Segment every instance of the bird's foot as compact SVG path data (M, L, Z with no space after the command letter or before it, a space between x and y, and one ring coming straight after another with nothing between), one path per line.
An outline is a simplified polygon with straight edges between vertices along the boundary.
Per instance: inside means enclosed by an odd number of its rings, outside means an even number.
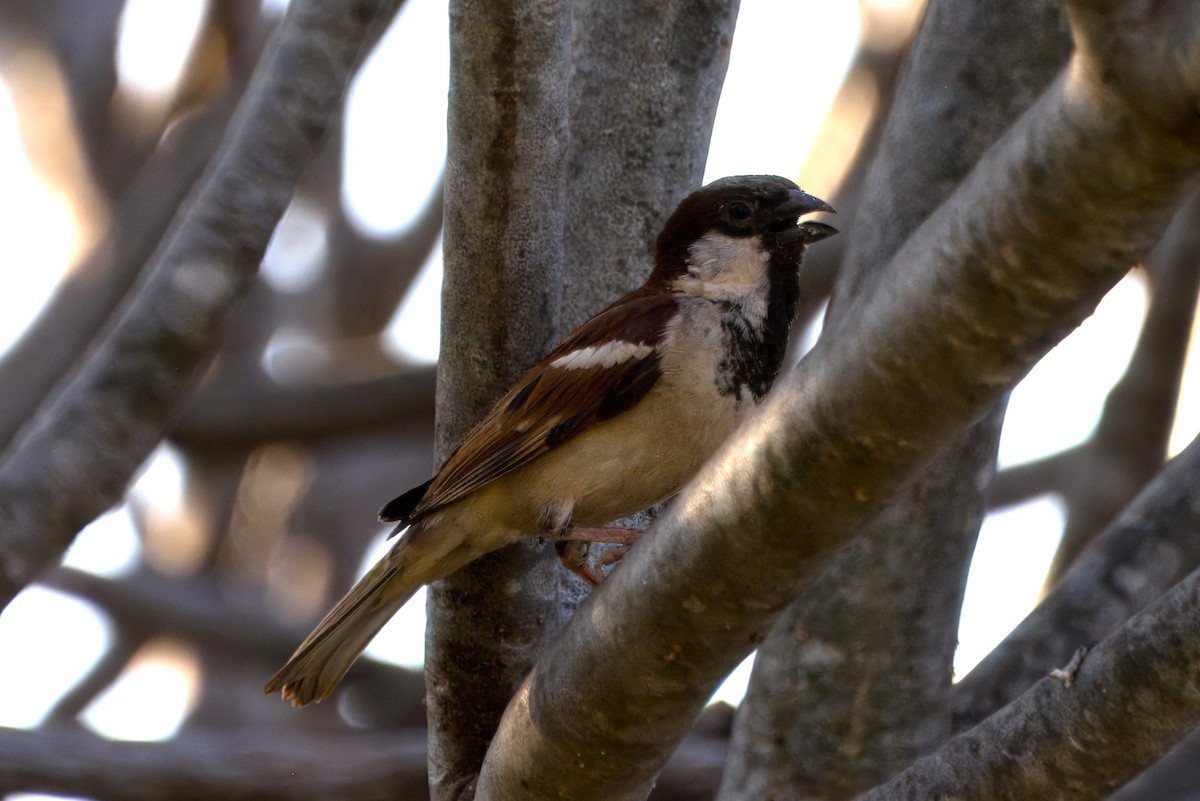
M605 578L602 568L615 564L623 557L631 545L639 539L642 534L642 530L623 528L588 528L570 527L555 536L555 550L563 565L593 587L599 585ZM605 551L594 560L590 558L589 547L592 542L615 544L619 546Z

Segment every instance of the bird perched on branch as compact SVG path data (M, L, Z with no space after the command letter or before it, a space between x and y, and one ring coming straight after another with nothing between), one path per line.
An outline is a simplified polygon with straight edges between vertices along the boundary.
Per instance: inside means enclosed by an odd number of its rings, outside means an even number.
M524 536L543 536L559 542L632 542L638 532L601 526L647 508L677 493L770 390L782 363L799 299L798 269L806 247L837 232L825 223L798 220L804 214L834 210L787 179L773 176L741 176L717 180L682 200L656 241L654 268L645 285L585 322L523 376L470 433L431 480L386 504L379 518L406 530L390 551L330 611L265 688L301 706L327 697L374 635L420 587ZM577 563L571 566L594 584L602 578L595 566Z

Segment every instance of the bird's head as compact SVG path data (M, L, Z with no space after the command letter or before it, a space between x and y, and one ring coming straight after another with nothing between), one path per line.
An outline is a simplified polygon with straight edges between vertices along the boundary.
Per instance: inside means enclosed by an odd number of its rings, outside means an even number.
M793 181L778 176L756 175L721 178L703 187L683 200L666 223L656 243L655 268L650 280L651 285L673 287L687 285L696 288L699 282L732 291L747 280L761 278L769 262L772 272L794 272L807 245L833 235L837 229L816 221L800 222L800 216L815 212L834 212L823 200L803 192Z

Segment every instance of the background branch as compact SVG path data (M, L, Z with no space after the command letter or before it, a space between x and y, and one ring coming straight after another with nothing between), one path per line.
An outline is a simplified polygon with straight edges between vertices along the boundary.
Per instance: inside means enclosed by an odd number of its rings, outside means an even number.
M1087 646L1109 635L1134 613L1141 610L1200 565L1200 459L1200 441L1195 442L1170 462L1117 520L1102 533L1035 610L952 689L956 730L963 730L1007 704L1048 671L1067 662L1078 647Z
M133 472L162 438L170 418L218 343L220 324L232 302L246 289L303 168L336 111L366 30L395 8L393 3L348 2L335 4L293 4L209 177L178 219L169 243L158 252L148 283L63 395L43 412L0 467L0 604L6 604L39 571L58 559L79 529L118 500ZM62 486L77 487L77 492L63 493Z
M959 797L1086 799L1103 798L1141 772L1200 723L1200 686L1195 669L1200 660L1200 574L1193 574L1147 611L1136 616L1111 637L1085 653L1079 665L1066 667L1061 675L1043 678L1022 696L973 729L957 737L886 784L862 796L862 800Z

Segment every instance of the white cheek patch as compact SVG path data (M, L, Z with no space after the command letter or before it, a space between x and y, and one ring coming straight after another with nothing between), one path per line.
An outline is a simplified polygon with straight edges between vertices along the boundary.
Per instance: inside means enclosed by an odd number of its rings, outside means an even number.
M551 367L571 370L595 368L610 368L629 360L646 358L653 353L653 346L618 340L595 346L588 346L564 355L553 361Z
M721 232L710 231L694 242L689 249L689 273L698 278L751 287L758 284L764 275L769 254L763 249L758 236L735 237Z
M769 284L767 266L770 257L757 236L735 237L721 232L709 231L689 247L688 273L675 281L673 286L675 290L691 296L713 301L735 302L750 320L757 322L765 315Z

